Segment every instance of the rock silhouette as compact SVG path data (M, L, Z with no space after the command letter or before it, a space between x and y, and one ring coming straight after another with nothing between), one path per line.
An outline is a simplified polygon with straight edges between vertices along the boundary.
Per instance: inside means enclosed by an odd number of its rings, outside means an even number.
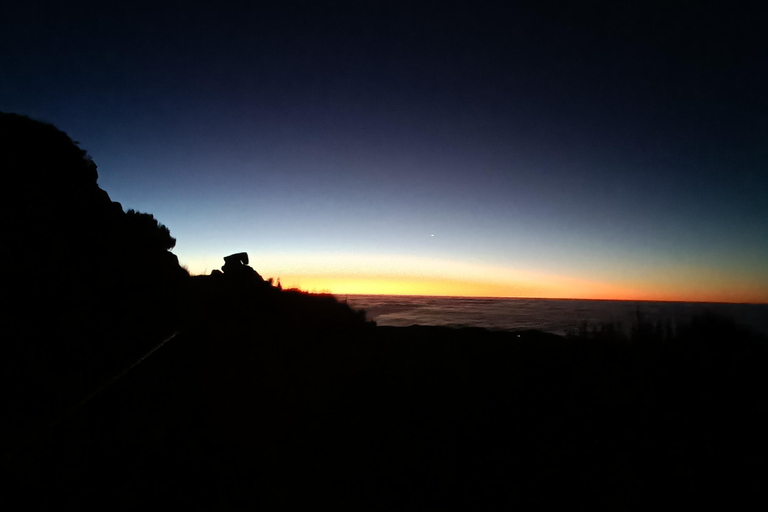
M172 331L178 321L178 295L189 276L169 250L176 244L168 229L147 213L126 211L97 185L97 167L84 150L54 126L19 115L0 113L0 162L6 195L0 206L3 228L4 305L2 317L7 336L3 343L3 376L13 382L25 382L21 388L16 384L4 389L17 414L3 426L14 432L31 432L119 368L127 360Z
M6 190L14 196L2 204L2 215L6 221L4 258L12 259L6 267L15 269L8 290L14 300L15 314L23 314L21 320L27 321L26 313L35 309L32 304L24 305L24 301L57 303L58 308L87 304L99 308L103 300L94 296L114 290L115 294L127 292L166 295L187 276L174 255L168 252L175 243L167 228L158 223L151 214L123 210L119 203L111 201L108 194L97 185L97 165L68 136L51 125L13 114L0 114L0 139L3 143L0 159ZM129 302L135 297L127 297L120 302ZM41 286L46 293L39 293Z
M252 267L248 265L249 259L246 252L241 252L224 257L225 262L221 269L225 277L232 279L247 280L253 283L266 283L262 277Z
M241 252L224 257L225 264L222 270L227 273L227 267L234 268L239 268L248 265L249 261L248 256L246 252Z

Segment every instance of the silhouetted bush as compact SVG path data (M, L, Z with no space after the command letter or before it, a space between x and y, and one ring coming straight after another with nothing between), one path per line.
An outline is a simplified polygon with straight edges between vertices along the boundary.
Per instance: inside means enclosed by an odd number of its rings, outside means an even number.
M130 208L126 213L124 225L126 232L124 236L132 243L147 250L170 250L175 247L176 241L170 234L169 229L157 221L152 214L137 212Z

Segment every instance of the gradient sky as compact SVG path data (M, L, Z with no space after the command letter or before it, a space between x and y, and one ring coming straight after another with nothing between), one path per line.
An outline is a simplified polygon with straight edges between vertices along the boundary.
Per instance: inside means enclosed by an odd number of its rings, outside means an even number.
M764 2L535 2L536 8L513 2L217 2L99 3L26 1L4 7L0 27L0 109L53 123L82 144L98 165L100 186L125 207L153 213L178 240L174 252L192 273L211 272L228 253L248 251L252 266L265 277L280 277L282 285L343 293L371 293L768 302L768 68Z

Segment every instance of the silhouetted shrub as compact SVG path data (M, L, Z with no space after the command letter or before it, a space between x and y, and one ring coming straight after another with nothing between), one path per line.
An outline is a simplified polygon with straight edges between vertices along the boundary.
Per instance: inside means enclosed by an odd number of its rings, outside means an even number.
M152 214L138 212L130 208L126 213L124 225L126 230L125 237L133 243L147 250L170 250L175 247L176 239L171 236L168 228L156 220Z

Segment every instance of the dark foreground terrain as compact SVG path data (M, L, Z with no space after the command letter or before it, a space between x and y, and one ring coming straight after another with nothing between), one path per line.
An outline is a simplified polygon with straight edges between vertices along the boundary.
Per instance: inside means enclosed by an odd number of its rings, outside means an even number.
M494 509L506 505L564 505L580 508L640 509L674 500L688 505L718 502L731 505L762 497L768 450L766 439L766 343L716 319L703 319L674 334L638 329L633 340L594 331L568 339L536 332L505 333L428 327L382 328L349 318L345 325L323 325L290 318L292 311L325 310L331 318L346 310L333 299L263 288L252 297L210 277L195 279L196 292L219 295L214 303L196 299L176 336L120 379L16 453L9 477L33 508L54 510L98 507L114 510L138 510L157 505L196 510L254 509L275 510L327 507L369 510Z
M335 298L282 290L261 278L248 264L247 254L232 255L210 276L190 277L170 251L175 242L168 229L147 213L126 211L97 186L97 167L71 139L51 125L0 112L0 161L6 188L18 200L0 202L4 225L1 387L3 418L0 433L4 502L13 510L143 510L163 507L176 510L285 510L327 508L363 510L497 510L508 506L631 509L668 506L761 504L768 460L766 383L767 341L719 319L702 318L687 326L637 325L627 336L606 325L565 338L537 332L508 333L423 327L379 328Z

